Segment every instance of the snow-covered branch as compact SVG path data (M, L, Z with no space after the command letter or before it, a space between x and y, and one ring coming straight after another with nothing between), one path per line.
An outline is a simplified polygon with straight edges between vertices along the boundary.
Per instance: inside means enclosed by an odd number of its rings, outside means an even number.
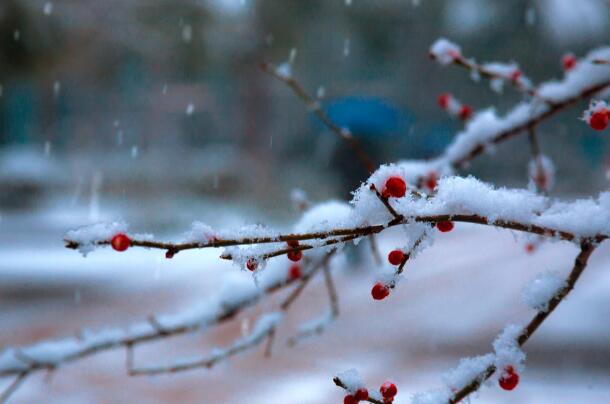
M442 173L459 168L495 145L526 131L566 108L582 100L586 100L608 88L610 84L610 70L607 66L594 63L595 60L610 60L610 48L606 47L593 50L565 73L563 80L543 82L535 88L535 97L518 104L501 117L492 109L483 110L475 114L463 131L459 132L443 154L434 160L419 164L419 172L415 173L418 177L425 177L431 170ZM449 64L464 60L457 46L446 41L435 43L430 50L436 60Z
M589 258L596 248L596 244L589 242L582 242L581 249L575 260L573 268L568 277L565 283L549 300L544 303L542 308L515 336L514 340L516 346L521 347L527 342L540 326L570 292L574 287L580 276L586 268ZM483 382L490 378L497 371L498 367L496 363L488 365L483 371L479 373L468 383L455 392L448 396L448 402L452 404L458 403L464 398L473 392L479 389ZM447 400L439 401L439 403L445 403ZM504 363L505 366L511 366L510 364Z
M585 238L599 242L610 236L610 193L602 193L597 200L558 201L527 190L496 188L473 178L447 177L439 180L435 194L424 198L407 194L400 198L383 198L376 189L385 187L385 179L397 175L405 178L408 174L402 165L388 165L382 167L364 184L357 190L349 208L345 207L340 221L328 222L323 218L309 224L312 231L297 233L282 233L267 229L259 229L245 237L238 235L249 232L248 228L218 231L208 228L209 233L189 236L198 237L200 241L167 242L129 237L130 246L168 250L176 252L191 249L256 245L253 250L234 248L229 249L221 256L243 262L252 257L264 259L297 251L304 251L326 247L381 232L390 227L419 223L436 224L447 221L481 224L570 241L578 241ZM84 227L68 233L65 240L67 248L78 248L88 252L92 247L112 245L112 232L95 227ZM112 223L103 229L116 229Z
M78 336L54 341L46 341L31 346L16 348L9 348L0 354L0 376L16 376L15 382L3 393L7 397L29 374L41 370L52 370L67 362L78 360L102 351L122 347L128 350L128 369L132 375L171 372L204 366L208 367L223 359L243 351L257 344L274 329L281 319L281 313L285 312L296 299L308 282L321 268L326 267L333 255L332 251L313 262L305 262L303 273L296 276L281 265L268 267L258 280L258 286L243 278L228 280L218 293L186 311L171 315L151 316L145 321L133 325L127 329L112 328L96 332L82 332ZM250 335L239 340L227 348L215 351L209 356L166 366L133 369L133 348L140 344L191 332L225 322L233 318L244 309L256 303L264 296L289 286L295 283L299 284L288 296L280 307L280 311L259 322L260 327L256 327Z

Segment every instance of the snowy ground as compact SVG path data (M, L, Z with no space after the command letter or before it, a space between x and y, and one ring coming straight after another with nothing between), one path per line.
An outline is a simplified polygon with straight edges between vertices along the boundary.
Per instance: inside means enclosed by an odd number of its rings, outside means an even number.
M374 303L369 294L373 267L368 259L336 274L340 298L341 317L326 333L291 349L284 344L299 323L325 310L326 296L320 279L310 285L280 330L271 359L262 358L262 348L238 356L213 368L150 378L128 378L124 372L124 352L112 351L63 366L52 375L36 374L11 398L14 403L50 402L59 403L169 402L192 403L340 403L344 394L330 381L335 373L356 366L371 387L391 378L400 387L396 403L408 403L412 393L440 386L441 373L455 366L462 356L489 352L491 342L506 323L526 321L532 314L521 301L521 288L538 273L546 270L569 271L577 249L566 243L546 244L532 256L524 253L523 244L508 232L461 224L452 233L438 237L435 244L407 266L407 280L386 300ZM215 290L223 273L237 269L217 260L218 251L184 252L167 261L159 251L132 250L120 255L107 250L97 251L85 258L62 247L61 237L66 230L85 221L86 211L45 211L37 215L3 214L0 224L0 296L3 304L0 313L0 347L25 344L42 339L69 335L82 328L95 329L110 325L127 325L150 314L174 311ZM610 244L597 249L577 288L544 325L526 347L527 367L516 391L508 393L494 387L484 388L474 403L608 403L610 397ZM229 343L258 314L275 308L280 295L249 310L238 320L216 329L145 346L136 352L136 363L149 364L209 351L212 347ZM381 241L383 252L394 246L396 233L386 234Z

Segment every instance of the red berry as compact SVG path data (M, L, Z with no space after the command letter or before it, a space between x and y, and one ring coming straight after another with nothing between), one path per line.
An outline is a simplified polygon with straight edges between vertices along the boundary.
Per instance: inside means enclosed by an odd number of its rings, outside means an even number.
M384 400L390 399L391 400L396 396L397 392L397 388L395 384L387 381L382 384L380 388L380 392Z
M518 81L521 76L522 73L521 72L518 68L511 73L510 78L513 81Z
M447 93L442 93L444 94L439 95L438 99L438 103L441 108L443 109L447 109L449 105L449 103L451 99L451 94Z
M436 188L437 184L437 173L434 171L433 171L429 173L426 180L426 186L429 190L433 191Z
M547 189L547 183L548 179L546 173L543 171L538 171L534 178L534 181L538 187L539 188L543 190Z
M288 242L287 240L287 245L290 247L294 248L299 246L299 241L297 240L289 240Z
M257 269L258 265L258 261L254 258L249 258L246 263L247 270L254 271Z
M472 108L469 106L464 104L461 108L459 114L459 118L463 120L467 120L471 117L472 113Z
M373 287L371 291L371 294L374 300L382 300L390 294L390 291L388 287L383 284L379 282L377 282Z
M577 59L576 61L576 57L573 54L569 53L562 57L562 66L565 71L569 71L573 69L576 65Z
M447 54L454 59L457 59L461 57L461 55L459 51L452 49L451 49L447 51Z
M442 232L447 232L451 231L454 227L454 225L452 221L439 221L441 222L437 222L436 225L437 229Z
M288 259L294 262L297 262L301 260L303 253L302 255L302 251L298 250L296 251L291 251L287 253L287 255Z
M525 249L527 253L533 253L535 249L535 245L532 243L528 243L525 245Z
M383 193L384 196L389 196L397 198L403 197L406 193L406 183L401 177L393 176L386 180L385 187Z
M507 366L499 380L499 384L502 389L509 391L514 389L518 385L519 381L519 375L517 374L512 366Z
M366 388L362 387L355 392L354 397L357 400L363 401L368 399L369 398L368 391Z
M393 265L400 265L404 259L405 255L403 251L397 249L392 251L388 254L388 261Z
M112 237L111 244L112 248L117 251L121 252L126 250L130 247L131 243L131 242L130 238L126 235L122 233L118 233Z
M289 269L289 279L291 280L295 280L300 278L301 276L301 269L299 265L297 264L293 264Z
M592 129L600 131L606 129L609 123L609 111L606 109L602 109L604 110L597 111L592 114L589 121L589 124Z
M357 399L353 396L348 394L344 398L344 404L358 404L359 400Z

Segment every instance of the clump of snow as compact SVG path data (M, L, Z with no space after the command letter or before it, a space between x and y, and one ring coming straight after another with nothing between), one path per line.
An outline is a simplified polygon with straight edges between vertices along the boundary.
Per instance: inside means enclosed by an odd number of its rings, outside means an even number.
M540 311L544 311L548 310L548 302L561 290L566 286L566 281L559 273L552 271L548 271L539 274L523 289L523 300L528 307Z
M545 198L525 190L501 188L495 188L472 177L447 177L439 180L436 196L426 205L430 210L429 214L449 214L453 213L476 214L487 217L492 223L498 219L521 221L526 222L532 219L534 214L544 209L546 203Z
M292 76L292 68L290 63L286 62L284 62L276 67L276 72L281 78L286 79L290 79Z
M493 343L493 347L495 352L495 365L497 369L503 369L507 366L512 366L519 371L522 370L526 355L521 349L517 341L518 337L522 334L523 327L515 325L507 325ZM497 375L502 372L496 372Z
M445 374L443 377L443 381L450 390L459 390L469 384L474 380L481 378L488 367L494 363L495 357L493 354L488 354L469 358L462 358L459 363L458 367Z
M610 47L601 47L590 52L584 57L584 61L579 61L574 68L567 72L563 80L546 82L539 86L538 91L539 96L546 100L550 100L556 102L561 102L569 99L583 90L607 82L610 78L610 70L607 66L590 63L590 61L597 60L610 60Z
M296 210L300 211L304 211L310 204L307 194L305 191L299 188L296 188L291 191L290 195L290 199L293 206Z
M185 237L184 242L193 242L208 243L216 238L217 232L210 226L198 221L194 221L191 226L191 230Z
M102 222L84 226L67 232L64 239L78 243L78 251L85 256L94 250L100 241L110 241L115 234L120 233L126 233L128 225L124 222Z
M337 374L336 373L336 377L340 379L343 383L346 388L350 393L355 393L360 387L366 387L359 373L356 369L352 368Z
M610 110L607 102L602 100L592 100L590 103L588 108L584 111L581 119L585 121L589 125L591 118L594 113L599 112L609 111Z
M507 63L492 62L490 63L486 63L481 66L483 69L489 72L495 76L502 77L506 79L511 79L515 73L520 71L519 67L515 62Z
M314 232L325 231L337 228L349 227L349 222L352 212L350 205L344 202L332 200L321 203L312 206L304 212L300 220L294 225L294 232Z
M608 197L608 193L606 192L601 194L597 200L589 199L583 199L570 202L555 202L540 215L532 220L533 224L566 231L571 232L580 237L592 237L599 234L606 235L610 235L610 206L607 202Z
M453 63L453 61L461 55L461 48L456 44L444 38L441 38L434 42L429 51L430 55L442 65L447 65Z

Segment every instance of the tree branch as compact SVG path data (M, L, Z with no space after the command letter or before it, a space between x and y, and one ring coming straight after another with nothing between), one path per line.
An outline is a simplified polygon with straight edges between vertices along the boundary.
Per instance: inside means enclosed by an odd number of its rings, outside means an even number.
M581 242L581 249L575 260L573 268L568 277L565 286L554 296L548 302L547 309L539 311L523 329L517 339L518 346L523 346L531 337L539 327L563 300L573 289L580 276L587 266L588 260L597 246L589 240ZM490 365L484 372L480 374L467 385L455 393L449 401L449 404L455 404L479 388L483 382L490 378L496 370L495 365Z
M355 139L348 129L340 127L334 122L330 118L315 99L309 95L300 83L295 79L289 76L279 73L276 67L270 63L263 63L260 66L263 71L286 84L294 93L299 98L304 102L308 109L315 113L317 117L321 120L323 124L351 147L366 169L370 173L374 172L375 166L372 160L364 150L356 138Z

